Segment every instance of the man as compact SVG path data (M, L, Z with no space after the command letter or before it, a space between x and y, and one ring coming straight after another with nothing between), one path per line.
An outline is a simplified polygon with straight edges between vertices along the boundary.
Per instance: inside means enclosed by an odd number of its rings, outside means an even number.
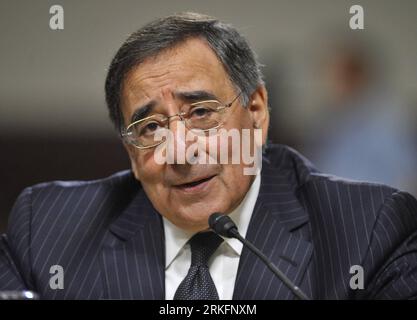
M3 236L0 259L0 290L30 289L47 299L293 299L293 293L256 257L234 239L223 239L208 230L208 217L215 212L229 215L236 223L241 234L251 241L296 285L312 299L405 299L417 297L417 201L410 195L386 186L349 181L317 172L310 163L295 151L284 146L266 147L261 173L245 174L246 161L191 163L189 154L185 163L180 161L181 153L174 152L171 161L159 162L157 155L160 151L167 156L169 145L175 151L187 149L192 142L177 134L182 130L212 142L220 137L216 129L250 131L249 146L252 151L265 144L269 120L267 97L258 62L244 38L233 28L207 16L188 13L154 21L131 35L118 51L110 66L106 82L106 96L111 118L121 135L131 161L132 170L117 173L105 179L85 182L51 182L25 189L19 197L11 214L7 236ZM191 159L218 158L215 151L225 150L224 144L215 149L191 151ZM167 130L176 134L173 139L156 137ZM260 142L254 137L261 130Z

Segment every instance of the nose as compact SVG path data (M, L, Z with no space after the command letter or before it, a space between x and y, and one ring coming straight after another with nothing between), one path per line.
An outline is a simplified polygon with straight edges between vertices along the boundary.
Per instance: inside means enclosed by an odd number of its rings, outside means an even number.
M187 134L189 134L189 130L180 116L175 116L169 119L170 123L169 124L170 133L167 142L167 153L168 163L173 164L188 164L190 159L187 157L197 157L199 151L195 150L193 154L189 154L187 151L189 147L193 142L193 140L187 140Z

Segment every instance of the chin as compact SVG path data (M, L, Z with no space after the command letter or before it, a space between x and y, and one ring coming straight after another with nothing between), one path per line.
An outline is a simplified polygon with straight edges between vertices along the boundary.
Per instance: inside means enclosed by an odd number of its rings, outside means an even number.
M177 226L183 229L195 231L200 231L209 228L208 221L211 214L217 212L221 212L221 211L214 209L207 210L207 207L203 208L194 208L185 212L181 213L175 220L177 223L174 222Z
M208 220L211 214L215 212L209 211L209 212L199 213L198 216L195 212L193 213L188 214L183 217L184 221L190 223L190 225L203 226L208 226Z
M203 230L208 228L208 220L210 215L216 212L225 213L229 213L231 203L222 197L216 196L218 197L209 197L200 202L188 203L171 201L170 204L159 211L164 213L163 215L169 219L174 224L181 229L197 231Z

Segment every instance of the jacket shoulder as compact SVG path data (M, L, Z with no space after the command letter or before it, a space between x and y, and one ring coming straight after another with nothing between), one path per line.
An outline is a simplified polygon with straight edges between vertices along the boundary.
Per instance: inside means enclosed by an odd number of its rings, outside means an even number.
M86 181L54 181L37 184L24 189L17 199L9 217L7 233L10 237L18 233L23 232L22 224L27 226L27 221L30 226L33 240L43 232L39 231L51 224L57 228L72 224L79 227L77 223L82 219L86 222L101 216L104 220L106 216L111 216L115 211L119 211L128 203L135 193L140 187L140 183L136 181L131 171L125 170L114 174L108 177L101 179ZM88 225L87 222L82 225Z
M278 170L284 173L292 185L294 191L308 213L309 219L317 232L326 231L327 235L337 237L353 230L359 240L354 239L356 243L362 241L367 242L383 207L392 199L397 200L406 198L397 196L405 194L395 188L382 184L363 181L357 181L319 172L310 161L297 151L289 147L281 145L274 145L267 161ZM407 196L405 201L411 202L410 197L415 200L412 196Z
M273 146L268 160L270 164L278 169L282 172L286 172L295 189L298 192L303 194L313 204L318 207L325 208L333 212L342 210L351 210L355 212L362 211L366 211L375 214L381 206L385 199L398 191L397 189L383 184L362 181L352 180L320 172L315 167L309 160L297 151L289 147L281 145Z
M374 227L380 212L385 203L402 192L395 188L384 184L365 181L353 180L346 178L314 171L315 172L308 172L300 185L299 190L308 201L310 208L314 214L321 215L322 222L330 218L334 219L339 226L346 230L356 229L358 237L362 236L368 238Z
M35 185L24 189L17 199L9 217L7 234L4 238L7 244L8 251L15 257L15 262L27 288L35 288L36 281L30 275L43 273L47 257L53 260L61 256L64 262L77 252L81 252L79 248L86 248L96 242L100 242L112 220L125 208L140 186L130 171L122 171L103 179L88 181L54 181ZM64 248L69 255L62 256Z
M122 185L132 183L134 179L133 175L131 170L123 170L115 173L107 177L98 179L90 180L78 180L68 181L58 180L46 182L39 183L29 187L28 188L35 192L41 191L47 189L51 189L55 188L60 189L66 189L68 190L76 188L83 188L88 187L92 188L101 186L105 186L112 187L116 185Z

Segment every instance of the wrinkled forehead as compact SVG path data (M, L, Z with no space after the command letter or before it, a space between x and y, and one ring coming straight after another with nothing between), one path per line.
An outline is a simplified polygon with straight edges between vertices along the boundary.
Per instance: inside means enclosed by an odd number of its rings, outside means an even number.
M233 89L233 86L223 65L217 56L207 43L206 41L198 38L191 38L171 48L165 50L153 57L149 58L128 72L125 78L122 89L122 105L128 108L132 105L142 104L150 100L158 100L163 99L171 92L181 92L202 90L215 93L220 98L226 98Z

